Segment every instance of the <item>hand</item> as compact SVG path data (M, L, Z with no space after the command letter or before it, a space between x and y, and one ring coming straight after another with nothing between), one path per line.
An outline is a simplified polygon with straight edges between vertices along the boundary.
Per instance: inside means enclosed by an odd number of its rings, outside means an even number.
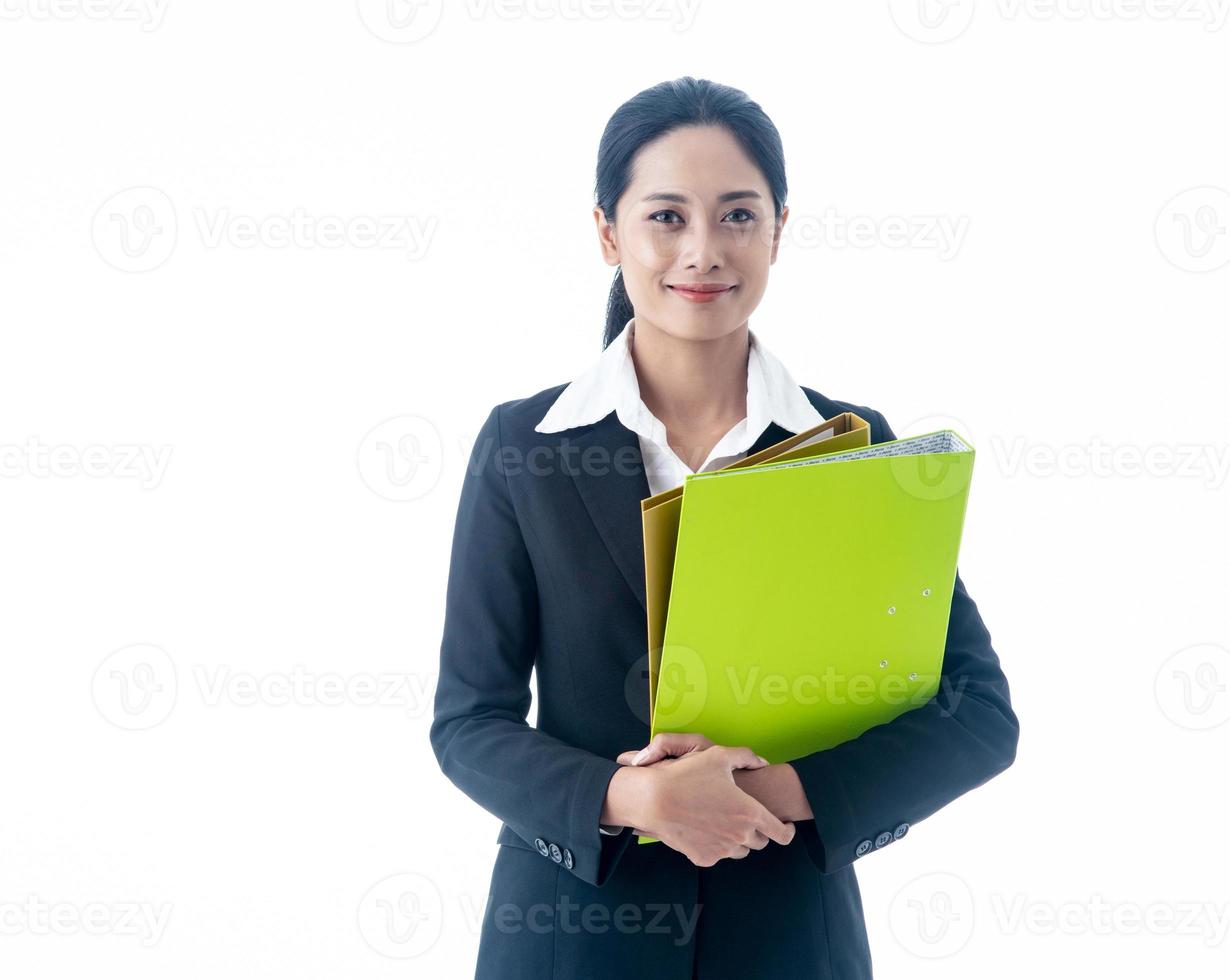
M666 764L690 753L713 747L714 743L701 733L660 733L654 737L646 747L640 750L630 750L620 754L616 761L624 765L638 765L645 766L659 763Z
M665 757L649 769L655 776L645 823L648 829L637 833L656 838L684 854L697 866L708 867L725 858L744 858L752 849L761 850L772 840L784 845L794 840L794 823L781 821L761 803L737 787L733 775L734 770L762 768L770 764L748 748L693 744L693 749L664 766Z
M649 745L639 750L629 750L620 754L616 761L625 766L655 766L659 768L668 766L687 754L713 747L714 743L701 733L661 733L652 739ZM653 833L634 827L633 832L642 837L655 837Z

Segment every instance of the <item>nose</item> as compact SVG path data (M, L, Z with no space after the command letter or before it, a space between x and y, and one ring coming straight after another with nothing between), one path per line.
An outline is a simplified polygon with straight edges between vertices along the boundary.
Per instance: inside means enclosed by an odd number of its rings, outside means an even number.
M696 222L685 230L679 258L682 265L689 270L694 270L701 274L706 274L722 266L723 258L721 247L720 235L705 222Z

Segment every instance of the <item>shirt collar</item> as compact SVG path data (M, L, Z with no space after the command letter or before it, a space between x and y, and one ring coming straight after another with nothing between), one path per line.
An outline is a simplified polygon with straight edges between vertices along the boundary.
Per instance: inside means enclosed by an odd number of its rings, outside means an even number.
M630 346L634 330L634 316L591 366L564 389L535 428L539 432L556 432L597 422L614 410L624 427L659 443L666 444L665 428L642 402ZM798 433L825 421L783 365L749 327L746 422L745 432L753 443L771 421L793 433Z

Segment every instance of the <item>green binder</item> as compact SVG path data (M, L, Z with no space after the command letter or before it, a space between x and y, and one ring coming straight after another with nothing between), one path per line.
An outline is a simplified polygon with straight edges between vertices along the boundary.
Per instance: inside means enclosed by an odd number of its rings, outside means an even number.
M701 732L717 744L747 746L775 764L837 745L928 701L938 692L974 451L955 431L944 430L814 458L694 474L685 477L677 544L651 713L651 732Z

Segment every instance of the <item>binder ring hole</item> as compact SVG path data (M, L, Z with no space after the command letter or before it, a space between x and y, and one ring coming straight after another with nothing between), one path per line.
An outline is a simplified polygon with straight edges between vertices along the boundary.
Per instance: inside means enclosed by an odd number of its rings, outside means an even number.
M882 668L886 668L888 665L888 661L885 659L881 659L878 665Z
M887 611L889 615L891 615L895 614L896 610L895 606L890 606Z

